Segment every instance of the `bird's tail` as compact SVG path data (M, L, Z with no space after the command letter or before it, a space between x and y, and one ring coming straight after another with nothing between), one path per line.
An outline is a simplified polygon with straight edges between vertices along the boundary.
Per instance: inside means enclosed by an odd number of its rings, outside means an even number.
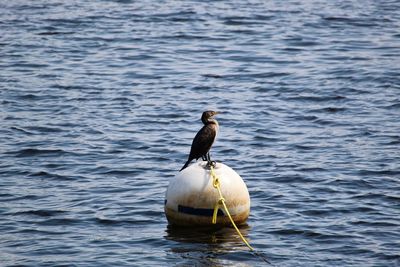
M189 159L181 169L180 171L182 171L184 169L189 165L190 161Z

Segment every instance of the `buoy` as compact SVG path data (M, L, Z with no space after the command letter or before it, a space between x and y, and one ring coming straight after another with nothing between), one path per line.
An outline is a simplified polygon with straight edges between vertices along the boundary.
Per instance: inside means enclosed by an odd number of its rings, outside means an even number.
M170 180L166 193L164 210L169 224L173 225L226 226L231 224L229 217L225 214L224 209L220 207L217 214L217 223L212 225L212 220L214 209L220 198L218 191L213 185L213 178L206 162L196 162L180 172ZM237 225L244 224L249 216L250 210L250 196L246 185L243 180L233 169L222 163L216 163L214 170L219 180L221 191L230 214Z

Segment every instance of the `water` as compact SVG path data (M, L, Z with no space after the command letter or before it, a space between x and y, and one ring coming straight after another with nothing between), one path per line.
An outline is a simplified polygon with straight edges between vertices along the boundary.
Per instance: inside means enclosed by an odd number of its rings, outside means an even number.
M164 195L168 182L184 164L194 135L201 126L201 112L211 108L219 111L220 135L212 150L213 158L230 166L243 177L250 191L252 208L247 227L241 229L252 245L275 266L400 266L400 260L400 12L400 1L59 1L2 1L0 5L0 98L1 105L0 152L0 266L268 266L261 258L249 252L232 229L208 230L169 228L163 212Z

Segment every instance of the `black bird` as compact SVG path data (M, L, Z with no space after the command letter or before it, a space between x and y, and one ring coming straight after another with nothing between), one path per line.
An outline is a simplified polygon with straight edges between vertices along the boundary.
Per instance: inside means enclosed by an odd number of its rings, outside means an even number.
M193 159L197 159L201 157L205 161L211 162L209 151L217 135L219 129L219 125L214 116L219 112L211 111L205 111L202 115L201 120L204 125L199 131L194 138L192 144L189 156L187 161L180 171L186 168Z

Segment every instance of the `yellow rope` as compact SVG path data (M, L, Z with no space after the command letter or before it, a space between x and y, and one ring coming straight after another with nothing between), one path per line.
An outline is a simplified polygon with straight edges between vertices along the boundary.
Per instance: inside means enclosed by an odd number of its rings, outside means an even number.
M219 207L222 205L232 224L242 240L252 252L254 250L250 245L246 239L245 239L236 225L232 217L231 216L229 211L225 203L225 199L223 197L220 186L219 180L214 171L213 165L212 167L211 165L210 170L211 175L213 178L213 185L218 191L220 197L218 201L216 203L214 207L214 209L212 221L213 224L216 224L217 219L217 215Z

